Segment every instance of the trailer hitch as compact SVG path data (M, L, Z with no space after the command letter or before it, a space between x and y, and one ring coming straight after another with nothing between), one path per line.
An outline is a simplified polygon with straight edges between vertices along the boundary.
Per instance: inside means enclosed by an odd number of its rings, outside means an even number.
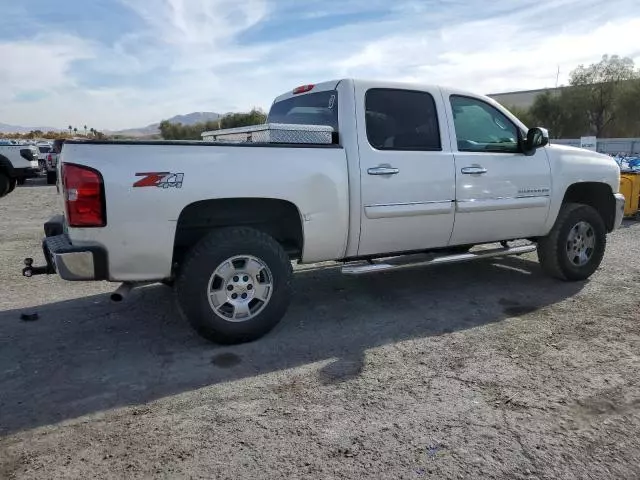
M48 264L45 266L33 266L34 259L30 258L24 258L24 264L25 266L22 271L23 276L27 277L31 277L35 275L46 275L55 273L55 270L52 265Z

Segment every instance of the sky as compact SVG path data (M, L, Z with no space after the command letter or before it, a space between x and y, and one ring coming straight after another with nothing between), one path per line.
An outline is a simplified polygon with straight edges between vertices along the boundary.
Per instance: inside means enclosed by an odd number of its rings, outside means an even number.
M604 53L631 57L640 66L640 10L636 0L513 0L509 1L459 0L0 0L0 122L14 125L66 127L87 125L102 130L144 126L172 116L197 111L245 111L255 106L267 109L274 97L298 85L349 77L449 85L484 94L555 86L558 66L562 85L573 67L598 61Z

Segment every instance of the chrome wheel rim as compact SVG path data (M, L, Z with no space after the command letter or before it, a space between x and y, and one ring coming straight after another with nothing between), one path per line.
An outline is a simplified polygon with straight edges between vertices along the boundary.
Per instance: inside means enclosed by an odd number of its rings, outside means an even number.
M566 253L571 263L576 266L581 267L587 264L593 256L595 249L595 232L592 226L588 222L582 221L572 227L569 233L566 244Z
M264 262L256 257L248 255L230 257L219 265L211 276L207 288L207 296L211 307L215 314L226 321L235 322L242 322L252 319L261 313L270 301L273 291L273 278L270 270Z

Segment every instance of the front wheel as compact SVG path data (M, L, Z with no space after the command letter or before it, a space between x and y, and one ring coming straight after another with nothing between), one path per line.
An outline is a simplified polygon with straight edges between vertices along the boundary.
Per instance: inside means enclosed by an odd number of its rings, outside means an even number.
M538 255L540 263L544 271L551 276L562 280L575 281L584 280L590 277L598 268L603 258L606 245L606 230L603 220L597 211L590 206L579 204L564 204L561 209L555 224L550 233L538 241Z
M6 195L10 192L11 184L12 180L5 174L2 172L0 172L0 197L2 197Z
M291 295L292 268L288 256L280 245L272 237L251 228L237 227L214 231L202 239L188 255L180 271L175 285L179 307L188 320L201 336L218 343L233 344L255 340L270 331L283 317L288 307Z

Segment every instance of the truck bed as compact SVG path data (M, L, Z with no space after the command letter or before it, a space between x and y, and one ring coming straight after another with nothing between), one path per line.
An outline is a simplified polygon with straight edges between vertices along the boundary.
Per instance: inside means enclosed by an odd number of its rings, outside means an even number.
M185 208L196 203L233 198L282 200L296 207L303 224L305 241L302 255L305 262L341 258L344 254L347 242L349 214L349 190L347 157L344 149L337 145L231 143L227 144L184 141L73 140L65 143L60 158L61 169L67 163L89 166L99 172L103 178L106 207L106 226L99 228L69 228L69 235L74 245L118 245L109 252L109 272L113 281L132 281L167 278L171 272L171 255L181 214Z

